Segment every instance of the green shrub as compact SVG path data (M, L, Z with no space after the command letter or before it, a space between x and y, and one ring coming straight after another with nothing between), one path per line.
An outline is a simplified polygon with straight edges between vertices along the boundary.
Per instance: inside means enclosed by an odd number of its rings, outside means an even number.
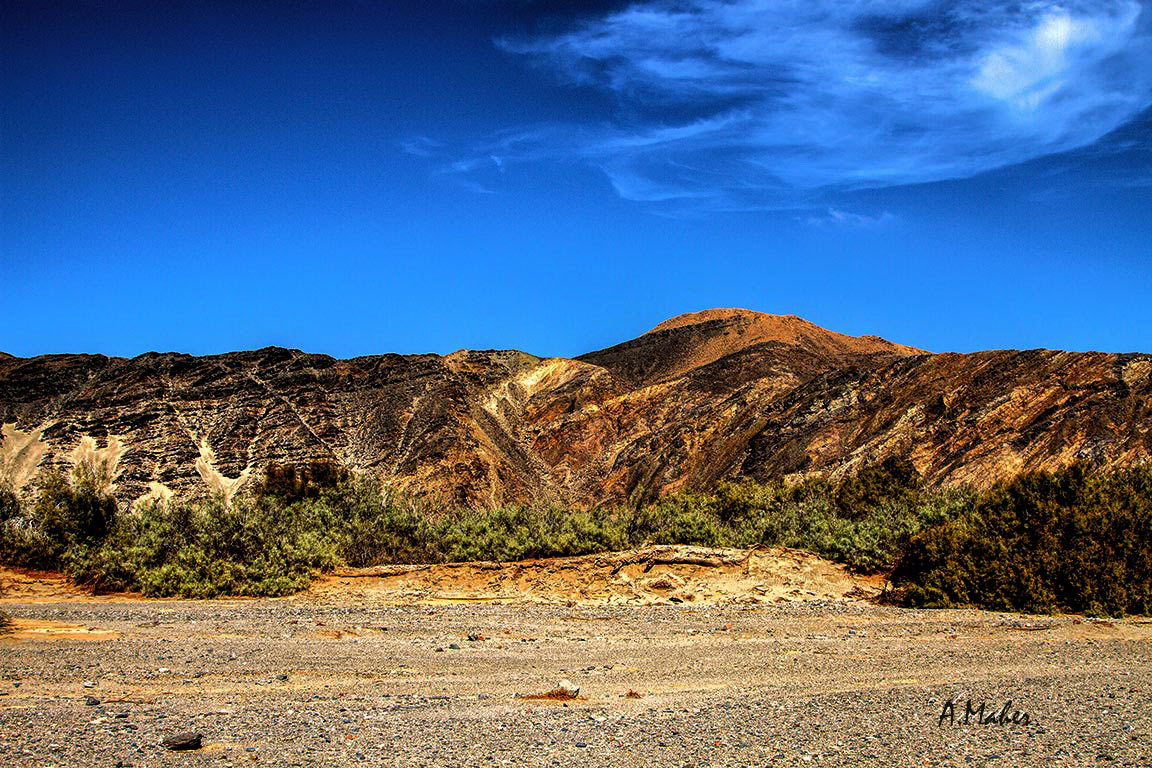
M117 516L116 500L100 491L95 480L82 469L76 471L70 480L57 472L45 473L33 502L23 506L9 490L0 495L0 557L6 563L20 566L64 571L70 574L84 562L94 550L99 548L115 524Z
M844 480L835 490L836 503L843 516L854 518L866 516L869 512L887 504L915 503L923 486L923 479L909 460L889 457L878 464L864 467L860 471Z
M327 533L330 523L328 507L310 500L281 507L264 498L244 497L229 505L216 498L198 503L148 504L122 519L116 531L89 562L89 569L77 580L100 589L134 589L148 596L216 597L222 595L253 596L279 596L305 588L315 573L341 564L335 540Z
M330 462L314 461L301 465L275 463L266 467L260 480L253 485L250 495L273 497L284 503L288 503L309 498L316 498L352 482L351 472L341 466Z
M999 485L980 497L963 516L937 525L912 537L892 575L907 605L927 607L977 606L997 610L1082 612L1107 615L1146 614L1152 611L1152 467L1106 473L1077 466L1055 474L1031 473Z
M72 567L74 561L82 561L89 550L99 546L115 524L117 513L116 499L99 491L96 482L83 471L77 471L70 481L58 473L47 474L32 510L33 524L48 544L44 557L44 565Z
M719 515L716 499L709 495L694 493L682 493L664 497L634 513L636 518L629 526L629 545L640 546L648 543L714 546L727 546L732 544L732 530Z
M8 488L0 484L0 525L5 525L11 520L19 516L21 511L21 507L18 498L14 492Z
M780 482L761 484L746 482L721 484L713 494L685 494L666 498L638 512L643 520L654 520L639 526L651 541L666 543L696 543L717 546L782 546L808 550L842 563L859 572L871 573L890 568L912 534L957 515L973 500L971 492L961 489L922 493L920 475L889 470L873 473L873 479L860 486L853 479L839 485L817 478L793 486Z
M339 555L349 566L360 567L399 562L432 562L436 560L431 508L419 500L395 493L366 479L348 481L324 493L319 501L331 509L334 522L332 534L336 539Z

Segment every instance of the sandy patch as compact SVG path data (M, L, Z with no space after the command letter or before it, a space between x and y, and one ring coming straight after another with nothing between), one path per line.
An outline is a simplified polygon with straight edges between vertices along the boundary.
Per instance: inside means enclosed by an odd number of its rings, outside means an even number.
M56 621L13 618L11 631L0 635L0 642L6 642L32 640L80 640L101 641L119 638L119 632L93 627Z

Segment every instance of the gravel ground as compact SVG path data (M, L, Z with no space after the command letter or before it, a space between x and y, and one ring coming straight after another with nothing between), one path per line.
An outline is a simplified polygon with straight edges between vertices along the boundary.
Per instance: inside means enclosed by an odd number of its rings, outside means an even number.
M360 596L326 593L285 600L195 602L134 600L10 603L4 606L23 630L0 641L0 766L124 765L669 766L819 765L832 766L1152 766L1152 624L1145 620L1098 623L1069 617L1026 617L970 611L916 612L856 603L817 602L759 606L385 605ZM998 711L1005 702L1028 715L1028 724L961 724L967 699ZM189 729L203 733L203 749L171 753L159 745L164 736ZM522 698L552 689L564 677L581 687L581 700L556 702ZM937 725L945 700L960 696L957 724Z

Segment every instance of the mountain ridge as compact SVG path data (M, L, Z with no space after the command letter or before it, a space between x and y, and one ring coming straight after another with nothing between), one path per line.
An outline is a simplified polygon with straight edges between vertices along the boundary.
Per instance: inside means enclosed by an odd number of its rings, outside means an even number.
M130 499L157 485L183 493L200 492L211 472L233 481L252 477L271 463L331 462L455 504L484 505L541 501L586 506L712 485L721 480L821 473L840 476L894 455L911 460L931 484L988 484L1024 469L1056 469L1078 460L1123 467L1152 457L1152 359L1148 355L1022 350L935 354L870 336L846 337L792 316L763 315L745 310L709 310L671 318L636 339L573 358L544 358L513 350L462 350L446 355L374 355L343 359L278 347L197 357L178 353L147 353L131 359L79 354L0 359L0 421L25 435L37 432L45 446L42 466L64 468L79 439L118 437L124 447L118 490Z

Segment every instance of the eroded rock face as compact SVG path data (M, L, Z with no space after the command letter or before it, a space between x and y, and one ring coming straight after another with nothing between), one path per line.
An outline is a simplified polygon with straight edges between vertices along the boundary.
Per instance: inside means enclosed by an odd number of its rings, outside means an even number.
M64 466L81 437L121 440L117 487L123 499L157 491L202 492L209 481L229 488L273 462L330 461L454 503L485 505L538 500L587 505L710 485L721 479L818 472L841 475L890 456L909 457L934 485L963 482L985 485L1024 469L1054 469L1080 459L1121 467L1152 457L1152 357L1034 350L933 355L876 338L836 335L798 319L731 310L715 310L673 319L636 340L574 359L543 359L515 351L464 351L448 355L383 355L343 360L277 348L205 357L152 353L128 360L83 354L0 359L0 422L12 425L3 435L34 433L46 446L39 466Z

